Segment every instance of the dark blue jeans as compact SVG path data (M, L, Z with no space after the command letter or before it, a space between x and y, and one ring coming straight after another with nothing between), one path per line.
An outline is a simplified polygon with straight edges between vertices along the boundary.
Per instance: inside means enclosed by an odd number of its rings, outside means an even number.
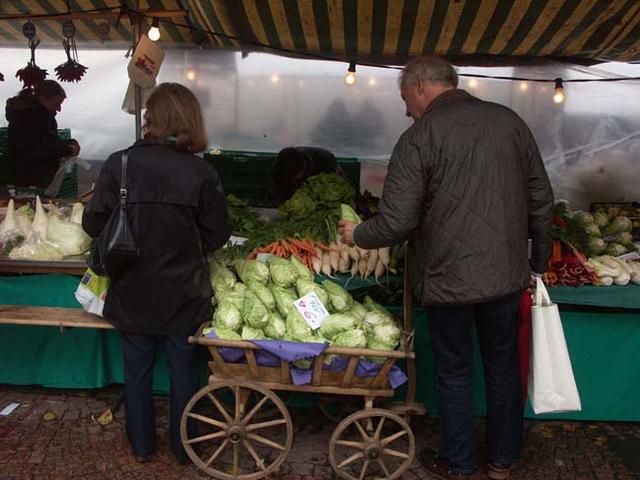
M484 367L485 388L487 407L487 429L486 436L488 461L510 465L518 459L522 447L523 419L519 365L517 349L518 307L521 296L520 292L507 297L474 305L428 307L427 312L432 350L435 366L435 391L440 418L442 439L439 455L455 473L471 473L475 467L473 420L473 324L476 328Z
M180 436L180 421L184 408L198 388L198 371L196 363L196 346L187 343L187 336L161 337L126 333L122 332L123 341L125 388L125 418L127 435L136 454L143 456L149 455L155 450L156 430L152 388L156 338L164 338L166 355L171 377L170 396L170 438L171 448L178 460L186 460L186 453L183 448Z

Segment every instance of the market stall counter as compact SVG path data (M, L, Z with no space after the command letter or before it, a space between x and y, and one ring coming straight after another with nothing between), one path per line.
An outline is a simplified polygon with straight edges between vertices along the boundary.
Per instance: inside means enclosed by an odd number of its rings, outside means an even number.
M590 287L549 289L553 300L560 304L563 324L583 407L582 412L553 415L549 417L583 420L622 421L640 421L640 370L634 367L637 363L637 347L640 343L640 286L629 285L624 287ZM112 330L73 328L61 334L57 329L43 326L0 325L0 383L19 385L33 384L62 388L97 388L123 381L122 353L119 333ZM71 275L51 274L8 277L0 277L0 304L8 304L79 308L74 296L79 279ZM435 412L435 401L432 382L433 361L428 346L429 340L425 311L415 308L414 315L417 373L417 400L425 404L428 411ZM169 390L169 375L163 351L159 347L154 376L154 389L163 394ZM477 415L484 415L485 407L482 379L481 361L478 354L475 364L475 406ZM532 413L528 408L527 417L536 418Z

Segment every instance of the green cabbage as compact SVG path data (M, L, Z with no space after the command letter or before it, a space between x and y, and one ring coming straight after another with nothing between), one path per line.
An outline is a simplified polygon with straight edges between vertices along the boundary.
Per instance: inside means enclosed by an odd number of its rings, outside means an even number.
M258 297L250 290L246 290L244 294L245 295L245 299L242 311L242 318L247 325L254 328L263 328L267 323L269 319L269 313L266 307Z
M245 299L244 293L241 293L234 290L224 289L219 288L215 292L214 297L216 300L216 304L229 303L233 304L239 311L242 311L244 305Z
M286 216L290 216L299 217L304 215L311 211L314 211L316 207L316 203L310 191L303 187L296 190L292 197L281 205L278 209L280 213Z
M371 297L367 295L367 296L364 297L363 304L367 311L371 312L372 311L381 311L385 313L389 314L388 310L386 309L382 306L374 301Z
M367 332L372 332L375 327L382 325L394 325L394 321L393 317L389 314L385 313L381 311L371 311L365 316L364 321L364 327Z
M597 226L601 228L607 225L608 221L609 221L608 217L606 213L601 211L600 211L593 213L593 218L594 222Z
M623 245L616 243L609 243L606 249L605 253L608 255L615 257L625 254L627 250Z
M342 313L337 313L328 316L323 321L319 329L319 333L325 338L333 341L336 336L346 331L357 329L363 325L355 316Z
M256 281L265 284L269 281L269 268L264 264L254 260L238 260L233 264L242 282L246 284Z
M258 328L254 328L246 325L242 329L241 336L242 340L257 340L266 339L266 338L262 330Z
M349 314L355 317L359 320L363 321L368 312L367 311L363 305L359 303L354 301L350 308L346 311L343 313Z
M367 344L366 336L363 330L357 328L347 331L345 331L336 336L331 343L331 346L335 347L354 348L365 348Z
M314 278L313 273L309 269L302 261L298 259L296 255L292 255L290 258L291 265L294 267L298 274L298 279L304 279L313 280Z
M390 324L383 324L381 325L376 325L373 329L370 336L372 342L387 345L387 350L393 350L398 346L400 338L400 329L396 325Z
M321 285L317 284L311 280L303 279L299 279L296 283L297 292L300 298L314 291L322 303L326 309L329 305L329 296L325 289Z
M292 308L286 318L286 325L287 335L292 338L298 338L301 336L312 335L312 331L309 325L295 308Z
M350 308L353 302L352 298L346 290L339 285L329 280L324 280L322 284L328 292L330 301L330 307L336 312L342 312Z
M232 271L220 262L215 261L209 263L210 275L210 279L211 285L214 290L221 288L225 288L229 289L233 288L236 283L236 278Z
M262 301L269 311L275 311L276 307L275 299L271 291L264 284L257 282L250 282L246 287L252 292Z
M359 224L361 223L361 219L353 209L351 206L344 204L340 204L341 216L341 220Z
M589 257L596 256L602 253L606 249L606 244L604 240L600 238L594 237L588 237L584 242L584 246L585 252Z
M288 287L294 285L298 278L298 273L295 267L288 260L275 256L271 256L267 261L271 278L274 284L283 287Z
M267 323L263 330L267 337L274 339L282 339L286 334L286 324L284 320L280 314L276 312L271 312Z
M239 332L243 323L240 311L233 303L224 301L219 304L214 313L213 320L215 327L221 327L235 332Z
M615 218L607 225L602 229L603 236L607 236L616 235L623 232L632 232L632 224L631 220L627 217L622 216Z
M594 220L593 216L589 213L584 211L576 211L571 215L571 219L578 225L583 227L589 224L593 224Z
M227 328L217 326L213 329L217 337L222 340L242 340L242 337L236 332Z
M276 285L271 285L270 288L275 300L277 309L280 314L285 318L291 310L295 308L293 304L297 299L296 295L291 293L290 290Z

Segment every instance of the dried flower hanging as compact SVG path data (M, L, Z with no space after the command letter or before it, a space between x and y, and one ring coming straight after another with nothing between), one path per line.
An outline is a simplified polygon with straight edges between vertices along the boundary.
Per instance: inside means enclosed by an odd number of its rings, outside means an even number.
M47 77L47 71L38 67L35 61L35 51L40 42L36 35L36 28L34 24L28 21L23 27L23 34L28 40L28 45L31 51L31 58L26 67L17 71L16 76L18 78L23 82L25 88L35 88Z
M72 21L69 20L63 23L63 35L67 38L61 42L64 49L68 60L55 68L57 78L63 82L78 82L83 77L87 70L87 68L79 63L77 49L74 37L75 33L75 27Z

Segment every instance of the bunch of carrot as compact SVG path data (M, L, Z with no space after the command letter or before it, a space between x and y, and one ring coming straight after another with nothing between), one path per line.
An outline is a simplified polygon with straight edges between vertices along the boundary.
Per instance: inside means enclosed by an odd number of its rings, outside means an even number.
M265 253L288 259L291 255L295 255L300 260L311 270L313 270L313 261L317 254L317 248L329 251L329 247L321 243L310 240L297 239L293 238L288 239L278 240L267 245L254 250L248 255L247 259L255 259L259 253Z

